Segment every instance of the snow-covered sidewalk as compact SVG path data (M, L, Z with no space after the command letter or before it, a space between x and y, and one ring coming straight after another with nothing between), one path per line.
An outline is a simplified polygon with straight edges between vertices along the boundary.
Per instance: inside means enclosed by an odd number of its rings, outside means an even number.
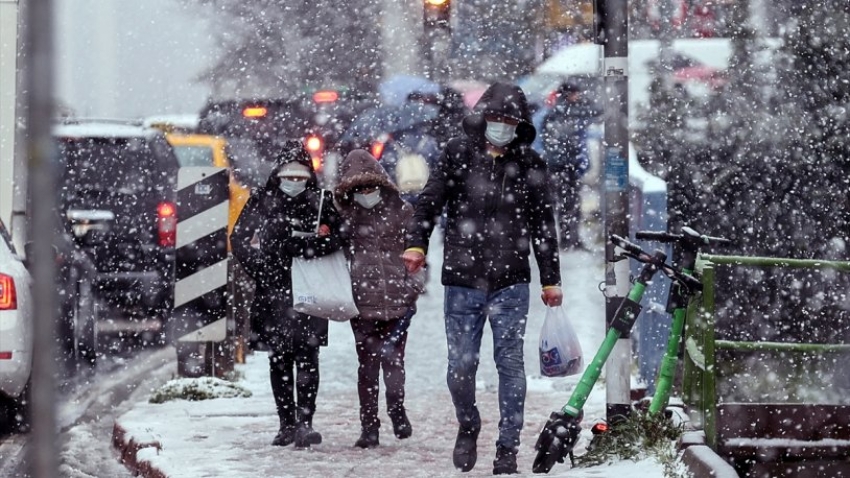
M443 289L439 282L441 249L435 246L428 256L433 270L428 293L419 299L419 310L411 325L407 349L407 408L414 431L412 438L401 441L394 438L381 396L382 416L381 447L363 451L352 446L359 435L358 403L356 387L357 362L350 325L346 323L331 323L329 346L321 351L321 381L314 427L323 434L324 442L307 451L270 446L278 426L268 379L268 362L265 352L252 355L237 369L243 376L239 384L253 392L251 398L224 398L202 401L172 401L161 404L142 402L116 420L116 445L125 450L125 457L140 464L142 475L191 478L223 476L256 477L309 476L398 476L415 477L462 476L452 466L451 453L457 426L445 381L446 347L443 317ZM530 476L536 438L549 413L565 404L579 376L557 379L540 377L536 346L546 309L539 298L539 284L534 277L525 351L528 392L522 445L518 458L520 473ZM604 279L602 253L574 252L561 254L566 307L582 342L586 364L590 361L604 334L604 299L597 286ZM497 376L492 357L492 337L486 327L477 387L483 426L479 441L479 460L474 470L464 476L491 476L498 420ZM661 465L649 459L638 462L622 462L598 467L569 470L567 465L557 465L549 476L592 477L597 478L631 476L654 478L663 476ZM587 422L605 416L605 390L602 384L596 386L584 411ZM589 440L590 434L585 429L579 448Z

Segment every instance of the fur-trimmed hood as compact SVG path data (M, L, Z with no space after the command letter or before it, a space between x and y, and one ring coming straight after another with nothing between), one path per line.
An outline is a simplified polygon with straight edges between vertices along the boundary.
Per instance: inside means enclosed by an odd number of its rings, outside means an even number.
M391 180L388 174L378 161L368 152L362 149L355 149L347 155L340 168L340 180L334 192L335 198L341 207L350 207L353 199L352 192L355 188L366 186L380 186L384 193L390 192L398 196L398 190L396 186Z

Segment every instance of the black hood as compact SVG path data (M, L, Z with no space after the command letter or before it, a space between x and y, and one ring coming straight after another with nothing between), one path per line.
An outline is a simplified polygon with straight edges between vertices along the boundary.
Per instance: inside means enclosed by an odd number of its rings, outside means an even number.
M307 167L310 172L310 179L307 180L307 188L317 190L318 188L318 181L314 170L313 170L311 157L301 142L296 140L288 140L282 146L280 152L276 157L274 166L266 184L266 188L271 189L279 188L280 180L277 175L281 168L285 165L292 162L297 162Z
M536 130L532 123L530 111L526 97L520 86L504 83L495 83L485 91L473 109L473 113L467 116L463 121L463 127L466 134L477 141L484 141L484 132L486 128L485 115L490 114L496 114L513 118L520 121L516 131L516 137L511 144L529 144L533 142L536 136Z

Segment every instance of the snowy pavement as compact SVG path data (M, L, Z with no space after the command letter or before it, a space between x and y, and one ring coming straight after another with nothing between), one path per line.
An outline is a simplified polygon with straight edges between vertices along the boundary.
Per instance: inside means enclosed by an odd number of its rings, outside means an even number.
M329 346L321 351L321 383L313 426L324 435L323 443L306 450L270 446L278 426L268 379L268 364L265 352L252 355L236 369L244 375L240 383L254 394L249 398L224 398L197 402L175 401L159 404L141 402L115 421L119 444L133 442L139 449L133 459L143 465L142 475L192 478L223 476L258 477L312 476L393 476L420 477L463 476L452 467L451 454L457 427L445 380L446 346L443 319L443 289L439 282L441 249L437 240L429 256L432 268L429 292L420 298L407 345L407 408L414 432L412 438L401 441L394 438L381 394L381 447L365 450L352 447L359 435L358 403L356 385L357 362L350 325L346 323L331 323ZM532 303L528 321L525 356L528 390L525 421L518 461L520 472L530 477L536 438L550 412L564 405L579 376L558 379L540 377L537 344L546 309L539 298L540 289L536 277L532 281ZM574 252L561 254L566 308L580 337L586 364L590 361L604 334L604 299L597 286L604 278L602 253ZM492 337L486 327L477 385L477 397L483 421L479 442L479 460L474 470L464 476L491 476L498 421L497 376L492 357ZM630 476L663 477L662 466L651 459L569 470L565 464L556 465L549 476L592 477L598 478ZM599 383L594 389L585 408L586 424L605 415L605 388ZM581 451L591 435L585 430L576 451Z

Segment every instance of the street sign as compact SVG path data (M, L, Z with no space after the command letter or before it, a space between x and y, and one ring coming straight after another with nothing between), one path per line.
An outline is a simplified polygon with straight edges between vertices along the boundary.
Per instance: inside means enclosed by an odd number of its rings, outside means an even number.
M192 347L190 343L207 342L223 342L227 336L227 295L228 273L227 231L229 208L229 176L226 168L210 167L182 167L178 172L176 260L173 321L172 328L175 332L178 361L183 361L181 350L188 349L199 350L201 347ZM213 357L205 357L205 361L211 361Z

